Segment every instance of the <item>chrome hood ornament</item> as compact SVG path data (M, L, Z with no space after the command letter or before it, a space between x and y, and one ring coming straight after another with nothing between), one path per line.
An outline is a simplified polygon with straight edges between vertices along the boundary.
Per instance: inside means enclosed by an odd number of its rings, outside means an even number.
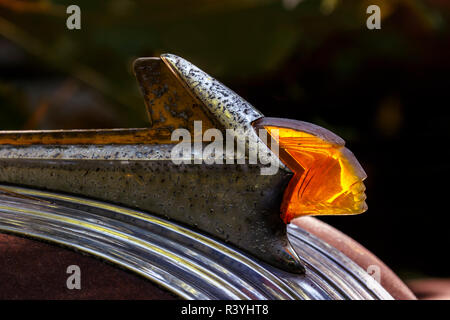
M314 206L322 208L316 214L327 214L325 208L340 208L339 214L354 214L365 210L363 180L366 175L352 155L346 152L342 142L325 129L306 125L294 126L298 136L285 129L291 125L275 121L264 121L262 114L234 92L192 64L177 56L167 54L157 58L140 58L135 61L134 70L145 101L150 122L150 128L99 130L12 131L0 132L0 182L89 197L145 211L196 228L283 270L300 274L305 271L299 258L289 242L285 224L279 214L288 223L292 217L301 216L305 207L310 215ZM315 176L335 182L334 187L309 190L308 185L317 187L320 183ZM180 144L178 139L187 134L191 135L188 143ZM262 139L257 129L268 132L271 139ZM217 143L213 149L204 141L205 136ZM232 149L216 147L233 140ZM345 173L353 178L343 179L341 162L345 164ZM274 128L280 128L282 135L276 136ZM324 169L327 174L309 174ZM246 137L243 145L234 142ZM257 162L247 161L257 154ZM296 205L304 199L308 205ZM173 133L181 129L179 136ZM291 153L292 144L296 150ZM278 156L278 143L281 148Z

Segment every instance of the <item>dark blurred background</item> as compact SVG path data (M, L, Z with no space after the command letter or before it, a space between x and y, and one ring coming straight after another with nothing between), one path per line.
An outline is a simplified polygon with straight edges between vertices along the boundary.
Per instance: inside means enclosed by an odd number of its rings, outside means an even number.
M447 205L450 176L449 154L450 118L448 114L450 83L450 2L445 0L340 1L336 0L202 0L180 1L169 0L53 1L0 0L0 129L42 129L132 127L147 126L144 105L131 70L131 62L138 56L155 56L167 52L182 56L228 85L268 116L291 118L315 123L333 131L345 139L364 167L369 177L366 182L369 210L364 215L321 218L351 236L375 253L404 279L428 276L449 277L449 210ZM81 30L67 30L66 25L66 7L74 2L81 7ZM368 30L366 9L371 3L381 7L381 30Z

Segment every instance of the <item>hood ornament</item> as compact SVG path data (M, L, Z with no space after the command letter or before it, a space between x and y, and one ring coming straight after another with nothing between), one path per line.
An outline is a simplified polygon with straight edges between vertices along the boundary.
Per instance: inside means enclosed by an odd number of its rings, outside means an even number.
M289 272L302 273L304 268L288 240L285 223L298 216L320 214L356 214L366 210L363 180L365 173L351 152L345 148L343 140L327 130L308 123L283 119L266 118L246 101L224 85L184 59L166 53L159 58L140 58L135 61L134 70L145 101L150 123L149 128L86 130L20 131L0 131L0 182L85 196L146 211L198 229L255 256L264 261Z

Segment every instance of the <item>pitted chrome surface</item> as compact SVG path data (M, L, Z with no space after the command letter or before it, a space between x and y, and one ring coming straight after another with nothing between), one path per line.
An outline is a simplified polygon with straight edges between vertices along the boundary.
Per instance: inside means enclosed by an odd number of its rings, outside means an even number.
M48 160L52 159L57 160L118 160L122 161L135 160L171 160L171 151L174 145L149 145L139 144L137 145L41 145L19 146L3 145L0 149L0 159L44 159ZM193 153L192 158L196 155Z
M278 215L284 190L293 173L281 169L274 175L260 175L262 165L240 164L174 164L170 156L173 145L115 145L19 146L4 145L0 150L0 182L4 183L56 192L65 192L75 195L88 197L155 213L162 217L174 220L196 228L254 255L267 262L293 272L303 272L303 267L292 252L286 233L286 227ZM195 153L195 148L191 148L192 153L186 155L189 160L202 156Z
M251 122L263 117L263 114L230 89L194 65L182 58L172 54L165 54L160 57L165 61L169 63L171 67L178 75L192 93L202 102L203 102L210 112L216 116L219 121L223 124L225 128L232 129L237 129L249 126Z
M306 274L300 275L286 272L264 263L243 253L231 246L190 229L147 213L88 199L28 189L0 185L0 231L9 232L54 242L89 253L131 270L186 299L393 299L376 281L340 252L294 225L288 228L290 238L295 249L306 266Z
M194 65L184 59L172 54L165 54L160 57L173 68L172 69L191 93L200 100L212 115L222 124L225 129L230 129L232 134L237 138L246 137L248 152L257 152L262 163L270 163L274 166L285 168L284 164L279 159L258 136L258 134L251 125L253 121L263 117L263 114L242 98L233 91Z

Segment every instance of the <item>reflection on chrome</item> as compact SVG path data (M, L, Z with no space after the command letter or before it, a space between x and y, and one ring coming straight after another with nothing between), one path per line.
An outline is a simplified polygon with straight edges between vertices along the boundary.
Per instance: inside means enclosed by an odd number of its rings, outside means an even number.
M64 195L3 185L0 189L0 231L14 233L53 242L91 254L128 269L158 284L185 299L393 299L376 281L340 252L296 226L290 225L288 230L291 243L306 267L305 275L292 274L278 269L240 252L228 245L180 225L149 214L102 202Z

